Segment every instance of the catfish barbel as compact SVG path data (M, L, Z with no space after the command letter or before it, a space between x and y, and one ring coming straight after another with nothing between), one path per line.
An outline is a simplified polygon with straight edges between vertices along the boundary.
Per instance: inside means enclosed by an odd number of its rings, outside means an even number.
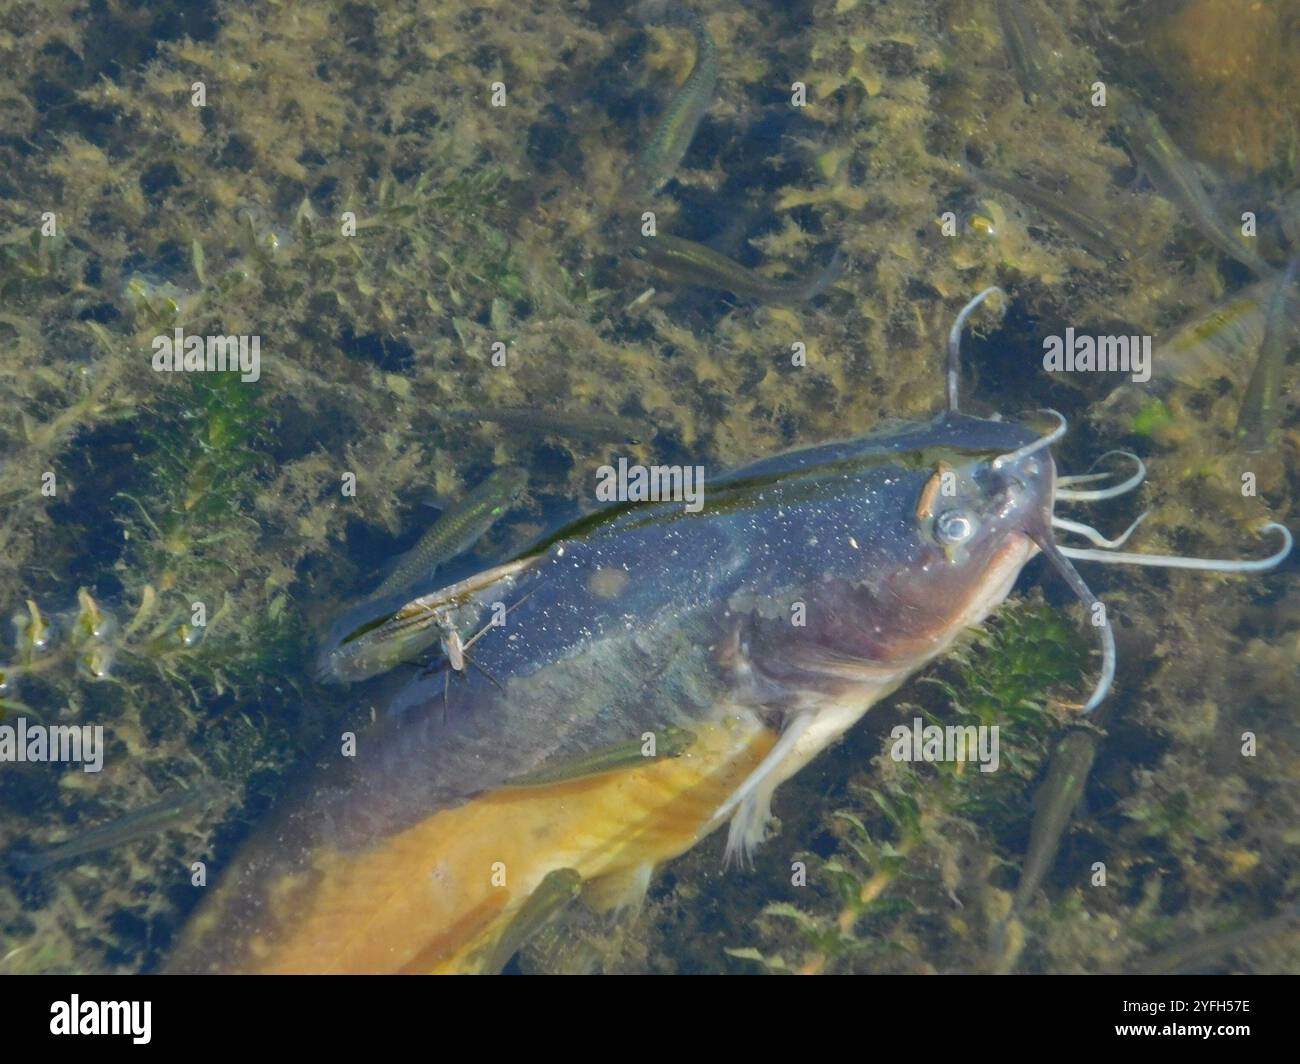
M1255 562L1214 562L1059 547L1054 525L1107 544L1092 528L1053 517L1055 501L1117 494L1130 485L1076 492L1057 474L1049 446L1064 434L1064 420L1046 436L1025 425L960 414L957 402L958 341L962 324L991 288L965 307L951 333L946 410L933 420L771 457L709 482L700 512L669 502L618 504L581 519L508 562L447 590L459 602L501 602L512 609L507 624L489 629L474 651L478 666L451 681L436 673L413 677L346 756L338 745L321 751L302 785L236 857L183 933L168 967L199 972L436 972L493 970L504 961L493 945L550 919L580 881L585 903L610 908L639 901L654 869L728 824L727 856L743 859L763 840L774 790L1004 600L1029 558L1042 551L1091 610L1102 639L1103 671L1086 709L1102 702L1114 676L1115 652L1108 619L1066 556L1238 571L1275 566L1290 549L1290 536L1274 556ZM600 752L668 741L675 756L606 758Z

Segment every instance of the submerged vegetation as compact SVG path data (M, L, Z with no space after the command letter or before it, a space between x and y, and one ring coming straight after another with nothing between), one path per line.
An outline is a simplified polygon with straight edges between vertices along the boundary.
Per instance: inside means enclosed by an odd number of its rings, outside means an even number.
M1145 179L1114 118L1084 91L1110 77L1158 111L1184 150L1224 171L1214 195L1277 219L1258 252L1275 268L1296 252L1298 81L1272 14L1262 44L1234 23L1230 69L1205 55L1219 24L1213 3L1157 4L1158 32L1145 44L1130 5L959 0L699 5L718 68L714 98L672 178L657 181L653 201L665 231L778 282L781 264L818 264L839 247L850 265L816 305L758 305L649 274L614 228L626 170L695 61L700 36L601 3L288 5L230 0L153 11L129 1L14 3L0 13L0 613L16 618L0 648L0 712L65 723L103 723L111 738L103 774L8 765L0 775L0 849L36 849L214 779L249 798L221 819L110 849L49 877L0 870L0 970L134 970L155 965L193 900L187 865L232 845L312 743L370 708L310 683L310 649L342 603L374 586L379 560L408 551L431 521L419 500L454 501L502 465L528 471L523 519L494 528L476 551L494 557L590 502L592 469L617 453L724 468L793 445L861 433L887 418L928 416L941 401L940 351L955 308L988 283L1011 293L1003 323L972 348L979 405L1008 415L1052 404L1073 422L1060 460L1074 473L1111 445L1143 448L1151 469L1147 547L1225 555L1266 512L1296 527L1300 437L1294 402L1278 401L1271 447L1245 456L1233 434L1253 354L1203 358L1204 370L1097 406L1105 385L1041 371L1041 338L1068 325L1161 337L1252 281ZM1031 800L1073 711L1062 704L1090 670L1084 626L1033 597L1021 597L959 656L872 713L867 725L778 796L782 826L750 872L718 876L719 838L674 863L630 926L582 928L608 970L934 971L996 968L991 939L1009 914L1034 815ZM1181 574L1106 574L1123 669L1080 811L1023 922L1016 970L1101 971L1141 968L1143 956L1264 922L1300 893L1300 604L1295 563L1265 584ZM897 763L880 753L915 701L926 721L1005 727L1003 771ZM261 337L261 380L153 372L151 341L174 331ZM1295 923L1213 955L1218 969L1300 969ZM653 431L546 433L487 416L492 411L582 411ZM1007 63L1006 22L1035 54ZM1107 886L1089 886L1094 861L1107 865ZM806 865L807 887L790 886L794 861ZM1294 361L1276 391L1295 394ZM1124 254L1095 253L1115 233Z

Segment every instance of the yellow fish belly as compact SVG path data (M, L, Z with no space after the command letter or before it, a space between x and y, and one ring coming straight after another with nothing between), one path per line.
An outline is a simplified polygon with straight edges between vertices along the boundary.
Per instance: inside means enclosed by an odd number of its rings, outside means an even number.
M587 883L634 872L680 856L713 828L714 813L771 749L776 735L747 717L696 728L697 739L684 754L590 777L541 786L503 788L437 813L359 853L317 852L309 870L284 875L270 885L266 917L249 937L237 970L262 973L463 973L483 970L483 958L545 877L558 869L572 869ZM195 923L198 934L221 933L200 914Z

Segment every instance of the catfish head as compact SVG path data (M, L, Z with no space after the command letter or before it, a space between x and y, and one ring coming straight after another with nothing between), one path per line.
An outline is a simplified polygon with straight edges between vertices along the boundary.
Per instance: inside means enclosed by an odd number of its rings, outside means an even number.
M1136 487L1146 472L1136 455L1137 473L1121 484L1098 490L1076 490L1073 485L1106 478L1107 474L1058 477L1050 447L1066 433L1066 419L1049 410L1057 425L1045 433L996 419L973 418L959 413L957 392L959 341L966 319L995 288L980 293L959 315L950 333L946 409L934 421L897 432L816 448L785 460L795 486L771 485L805 504L793 547L803 552L780 572L728 604L739 619L734 640L723 648L742 697L768 710L783 733L771 752L715 815L715 823L733 813L727 855L746 854L761 840L773 789L839 736L877 702L1002 604L1028 560L1041 551L1084 604L1101 641L1101 674L1083 711L1092 711L1106 698L1117 668L1114 639L1107 613L1070 562L1075 559L1230 572L1262 571L1278 565L1291 550L1291 533L1275 522L1265 527L1282 535L1283 547L1269 558L1254 560L1200 559L1118 552L1141 518L1116 540L1053 513L1057 502L1110 498ZM1056 528L1086 536L1102 550L1059 546L1053 536ZM770 461L748 475L775 471Z
M821 479L823 494L783 535L795 551L804 542L812 549L789 560L786 569L732 597L731 610L739 619L731 660L742 674L750 700L786 712L797 712L830 698L871 696L892 688L998 607L1050 531L1056 470L1045 438L1024 426L946 413L933 422L883 437L865 437L855 457L831 450L826 468L810 461L795 482Z

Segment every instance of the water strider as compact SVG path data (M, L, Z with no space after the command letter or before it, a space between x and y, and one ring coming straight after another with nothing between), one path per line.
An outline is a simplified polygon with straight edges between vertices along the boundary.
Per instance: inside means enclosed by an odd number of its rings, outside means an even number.
M1056 503L1115 496L1141 480L1142 469L1117 486L1080 488L1097 477L1058 478L1050 447L1066 432L1062 417L1046 436L1026 424L969 416L958 410L957 365L960 329L991 288L965 307L950 335L946 410L932 420L766 458L710 482L699 513L673 503L615 504L547 537L513 560L427 598L425 607L462 610L457 628L481 625L495 601L513 608L508 624L488 629L474 654L483 672L467 671L448 702L438 674L413 677L345 757L337 745L321 750L295 792L232 860L182 935L168 967L176 971L317 972L434 972L494 970L504 959L493 946L551 918L580 881L585 903L612 908L637 902L656 867L728 825L727 856L743 860L764 838L774 791L884 698L999 606L1030 559L1041 551L1087 605L1102 642L1102 673L1085 709L1099 706L1113 682L1116 655L1109 621L1069 558L1242 572L1268 569L1289 553L1292 537L1281 525L1268 525L1284 542L1270 557L1245 563L1123 554L1087 525L1054 518ZM667 744L677 756L619 757L648 736ZM1092 539L1097 549L1057 546L1056 527Z
M347 608L323 638L315 666L316 677L323 682L345 683L360 681L416 659L430 644L440 641L453 647L462 646L453 618L446 609L425 609L418 592L427 591L438 568L471 548L518 500L528 481L523 470L506 468L495 471L440 517L411 549L399 558L391 572L372 593Z

